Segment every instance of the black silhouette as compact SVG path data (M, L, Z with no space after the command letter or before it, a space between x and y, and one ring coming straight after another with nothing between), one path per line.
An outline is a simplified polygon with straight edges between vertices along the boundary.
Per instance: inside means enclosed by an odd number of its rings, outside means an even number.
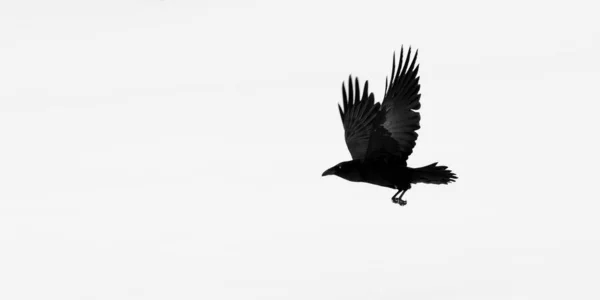
M375 103L373 93L368 93L368 81L366 82L361 97L359 82L356 78L353 84L351 75L348 81L348 92L342 84L343 100L343 109L338 105L345 132L345 140L353 160L342 162L324 172L322 176L335 175L350 181L369 183L399 190L392 198L392 202L405 206L407 202L401 198L413 183L447 184L456 180L456 175L444 166L439 166L435 163L417 169L408 167L406 161L411 153L418 135L415 131L420 128L420 115L417 111L420 107L420 89L418 73L418 64L415 68L418 50L409 66L411 51L410 47L403 66L403 49L402 47L397 71L396 66L395 52L393 59L393 64L389 88L387 79L385 93L382 103Z

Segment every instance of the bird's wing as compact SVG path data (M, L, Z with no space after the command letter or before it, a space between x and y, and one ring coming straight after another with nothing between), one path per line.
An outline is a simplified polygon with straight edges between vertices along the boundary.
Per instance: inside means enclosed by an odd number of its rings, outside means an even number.
M401 157L405 161L411 153L416 143L417 135L416 130L420 128L420 115L417 111L420 107L420 89L418 73L418 64L415 68L418 50L411 62L411 51L409 47L408 53L405 59L402 48L397 71L396 67L395 53L394 53L392 73L389 88L386 77L386 90L384 98L382 102L380 111L374 121L374 129L371 135L367 152L367 157L375 157L380 155Z
M374 95L368 92L368 81L366 82L361 96L358 78L355 78L354 86L350 75L348 82L348 92L343 83L342 87L343 97L343 108L338 104L340 114L343 124L345 132L345 140L350 153L353 159L364 159L368 146L371 133L373 129L373 121L376 117L379 111L381 105L374 102Z

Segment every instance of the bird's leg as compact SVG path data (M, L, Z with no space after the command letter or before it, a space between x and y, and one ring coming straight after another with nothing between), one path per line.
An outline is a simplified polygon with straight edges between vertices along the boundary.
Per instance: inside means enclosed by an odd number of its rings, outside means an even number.
M398 195L401 191L402 190L398 190L396 194L394 194L392 198L391 198L393 202L394 203L398 203L398 201L396 197L396 195Z
M401 206L403 206L407 204L407 201L401 199L404 194L407 191L405 190L398 190L398 191L392 198L393 203L396 203L400 205ZM396 198L396 194L397 195L401 192L402 192L398 198Z

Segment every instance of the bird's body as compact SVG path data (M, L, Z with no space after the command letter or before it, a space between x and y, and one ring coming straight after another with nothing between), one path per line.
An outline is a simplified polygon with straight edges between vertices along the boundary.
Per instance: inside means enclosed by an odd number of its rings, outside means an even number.
M410 176L410 169L406 167L406 164L401 161L392 161L381 159L372 159L362 160L358 159L345 162L342 163L344 169L348 169L349 171L340 174L339 176L347 180L357 182L363 182L390 188L399 189L406 186Z
M421 168L409 168L406 162L415 145L417 136L416 130L420 128L420 115L417 111L420 107L418 65L415 69L416 53L409 67L411 49L410 48L403 66L403 49L401 52L397 72L395 56L389 88L386 81L386 93L381 104L374 102L374 95L368 93L368 82L366 82L361 96L358 79L353 83L350 76L348 90L342 85L343 95L343 108L339 106L339 112L344 126L346 143L352 156L353 160L343 162L325 171L323 175L336 175L350 181L368 183L399 190L391 199L396 203L404 206L407 202L401 199L402 195L415 183L447 184L457 179L456 175L444 166L439 166L435 163ZM396 194L403 192L397 199Z

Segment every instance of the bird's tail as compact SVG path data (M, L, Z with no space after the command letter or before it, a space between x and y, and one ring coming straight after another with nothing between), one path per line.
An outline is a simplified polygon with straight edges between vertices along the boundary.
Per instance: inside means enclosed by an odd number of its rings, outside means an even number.
M450 170L448 170L446 166L437 166L437 163L434 163L420 168L412 169L412 183L418 183L441 184L447 184L456 180L457 176Z

